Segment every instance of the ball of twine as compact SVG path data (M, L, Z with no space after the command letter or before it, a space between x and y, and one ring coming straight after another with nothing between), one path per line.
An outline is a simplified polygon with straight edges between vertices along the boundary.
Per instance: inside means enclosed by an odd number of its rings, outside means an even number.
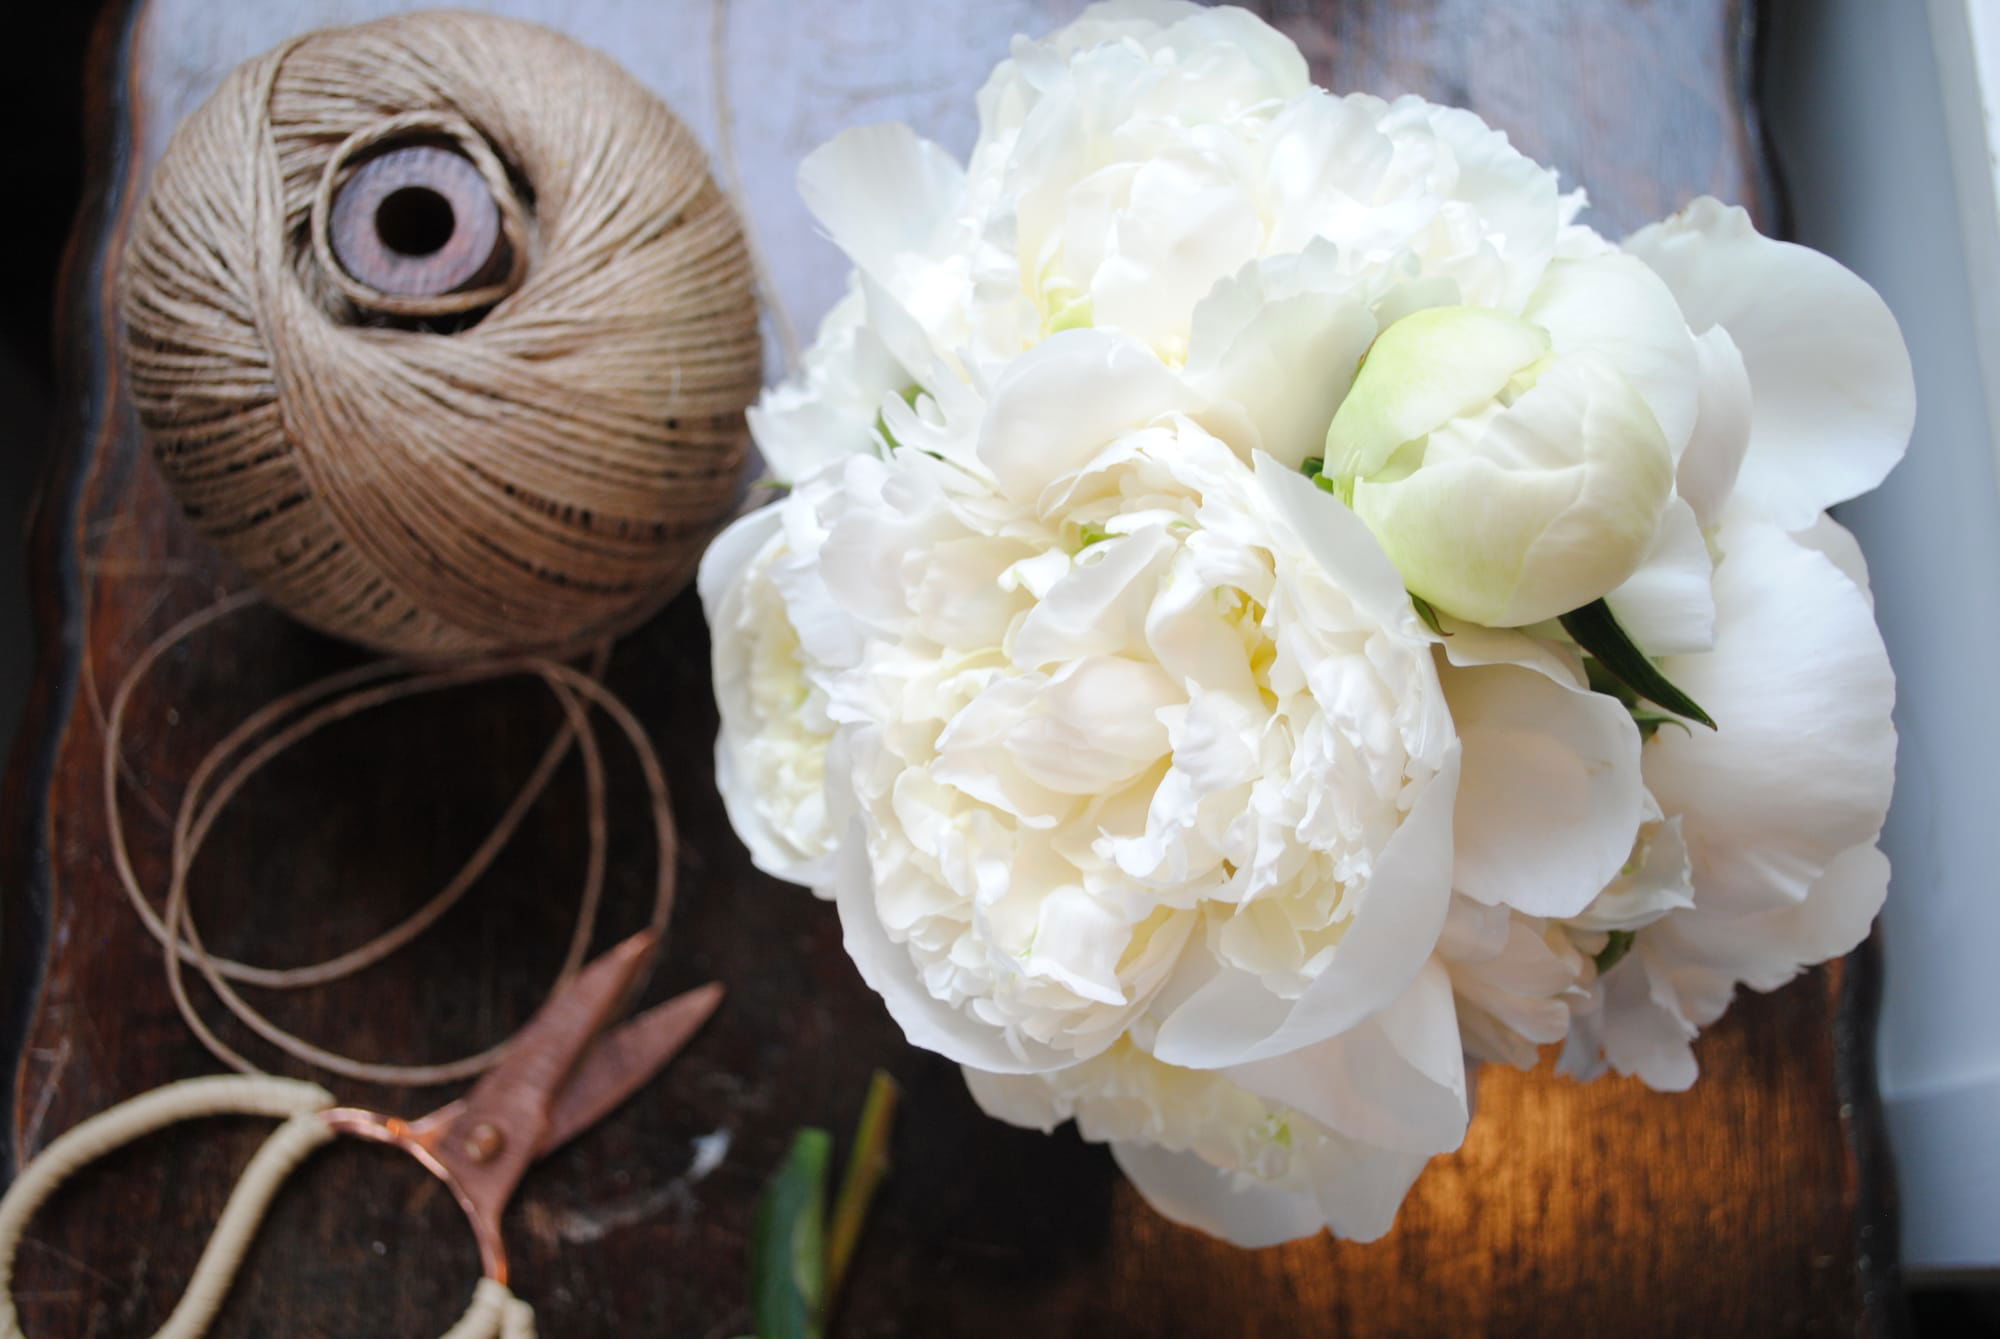
M161 466L190 518L273 600L310 625L382 650L427 659L586 645L637 623L686 583L702 546L733 505L747 440L741 419L762 378L751 261L737 220L690 133L613 60L535 25L465 13L422 13L308 35L238 69L182 127L157 168L125 256L122 293L131 394ZM383 154L414 144L445 149L476 172L498 215L493 264L449 291L409 291L350 272L331 235L342 190Z

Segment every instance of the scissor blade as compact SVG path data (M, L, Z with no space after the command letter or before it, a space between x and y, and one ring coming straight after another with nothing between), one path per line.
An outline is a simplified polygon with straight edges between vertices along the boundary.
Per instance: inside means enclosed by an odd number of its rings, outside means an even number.
M596 1124L654 1077L694 1036L718 1007L725 991L720 983L712 983L684 993L638 1016L616 1030L600 1036L573 1069L568 1083L554 1099L546 1132L536 1147L536 1157L544 1156Z
M553 1111L580 1063L657 947L658 935L644 931L620 943L582 969L570 983L551 998L514 1039L504 1057L467 1093L459 1122L495 1121L512 1138L541 1128L540 1119Z

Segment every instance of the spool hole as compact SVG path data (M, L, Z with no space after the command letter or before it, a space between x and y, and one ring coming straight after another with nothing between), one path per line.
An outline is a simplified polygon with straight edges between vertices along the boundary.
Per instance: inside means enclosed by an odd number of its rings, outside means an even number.
M385 247L404 256L417 257L433 255L450 241L456 226L456 216L451 202L439 192L423 186L407 186L394 190L381 200L374 219L377 236Z

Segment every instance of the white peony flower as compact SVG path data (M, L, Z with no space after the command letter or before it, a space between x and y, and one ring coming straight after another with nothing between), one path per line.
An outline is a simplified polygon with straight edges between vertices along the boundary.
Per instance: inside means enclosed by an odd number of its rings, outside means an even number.
M1199 399L1143 349L1095 331L1049 339L1009 367L985 405L968 394L933 422L906 408L889 420L897 451L847 460L834 483L784 504L814 507L825 621L847 620L863 650L853 665L810 664L847 762L837 778L855 815L834 883L851 953L915 1041L982 1069L1044 1069L1090 1057L1150 1016L1156 1053L1173 1063L1212 1067L1286 1052L1354 1026L1405 989L1431 952L1447 903L1457 746L1425 631L1388 563L1351 514L1294 470L1246 460L1189 414Z
M1742 985L1767 990L1864 937L1888 880L1876 842L1890 793L1893 689L1857 549L1823 509L1879 482L1906 445L1913 405L1907 353L1881 299L1826 257L1758 236L1743 213L1706 200L1616 246L1572 220L1582 202L1467 112L1314 90L1294 46L1243 11L1158 2L1101 4L1044 42L1019 40L980 94L981 135L966 168L900 126L848 131L806 161L800 188L856 272L797 376L765 396L751 423L788 496L729 528L702 564L720 710L717 783L757 866L835 900L848 952L913 1042L959 1061L987 1111L1039 1129L1074 1117L1167 1216L1250 1246L1320 1231L1380 1236L1426 1158L1458 1146L1468 1119L1466 1057L1528 1066L1557 1042L1572 1074L1614 1068L1666 1089L1693 1081L1692 1040ZM1647 693L1701 705L1719 729L1664 720ZM1612 620L1554 620L1603 599Z

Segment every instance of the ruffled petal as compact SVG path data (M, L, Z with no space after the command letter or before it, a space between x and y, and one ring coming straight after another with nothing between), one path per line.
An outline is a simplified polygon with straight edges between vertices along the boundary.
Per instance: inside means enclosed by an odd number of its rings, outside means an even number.
M1450 979L1443 966L1433 958L1404 993L1373 1018L1336 1037L1301 1050L1225 1070L1227 1076L1252 1093L1297 1110L1339 1133L1385 1149L1428 1155L1455 1150L1463 1141L1469 1116L1465 1068Z
M874 903L874 887L864 831L857 821L843 838L836 865L834 899L841 920L844 948L865 981L880 997L912 1046L935 1052L962 1065L1003 1074L1029 1073L1063 1067L1079 1058L1011 1032L977 1022L960 1009L938 999L926 989L908 948L889 939Z
M1222 282L1194 310L1187 380L1211 400L1240 405L1257 432L1257 441L1238 445L1258 448L1291 470L1323 451L1326 431L1376 330L1375 317L1334 268L1331 246L1319 242L1304 255L1250 266ZM1297 376L1300 367L1315 368L1314 376Z
M1302 474L1261 453L1255 459L1256 480L1263 493L1300 542L1355 605L1378 623L1420 640L1425 638L1399 571L1358 516Z
M1699 1030L1682 1012L1672 994L1653 973L1645 948L1635 949L1605 980L1600 1023L1602 1056L1616 1072L1637 1078L1656 1091L1677 1092L1691 1088L1700 1071L1691 1046Z
M747 421L759 451L774 479L795 485L835 459L875 448L875 422L885 397L895 396L913 381L910 373L891 355L876 332L865 322L866 302L858 283L851 283L848 293L828 311L796 374L766 391L747 412Z
M1467 1057L1531 1069L1539 1060L1538 1046L1563 1040L1570 1028L1570 1006L1587 963L1561 933L1549 931L1545 922L1524 917L1503 907L1488 907L1457 897L1440 948L1456 1001L1463 1044Z
M1412 984L1427 962L1441 930L1450 899L1453 797L1458 787L1460 757L1454 741L1438 771L1387 844L1349 923L1317 978L1293 1001L1273 996L1257 975L1189 954L1191 969L1214 972L1196 981L1169 982L1163 989L1154 1052L1164 1063L1205 1069L1245 1063L1291 1052L1345 1032L1385 1007Z
M1046 489L1085 467L1115 438L1174 409L1195 407L1192 393L1151 353L1125 338L1094 330L1070 330L1053 335L1009 365L995 386L990 409L981 429L978 454L1007 496L1032 502Z
M1666 675L1714 717L1720 729L1662 729L1645 749L1645 779L1665 811L1682 816L1700 906L1737 915L1799 903L1836 856L1877 836L1887 811L1894 771L1893 674L1867 598L1832 561L1767 522L1733 511L1717 535L1723 557L1716 570L1717 643L1709 654L1671 657L1662 662Z
M1704 196L1675 216L1630 236L1623 247L1649 264L1667 283L1694 331L1723 327L1742 354L1752 391L1750 444L1735 489L1788 530L1804 529L1823 509L1876 487L1906 450L1916 410L1912 367L1896 319L1869 284L1822 253L1759 235L1745 211Z
M1678 913L1665 924L1674 942L1670 952L1694 958L1759 991L1776 990L1809 966L1847 954L1865 939L1886 897L1890 868L1887 858L1871 843L1854 847L1832 860L1803 903L1774 911L1738 917Z
M793 745L802 765L824 757L825 742L794 728L787 739L767 738L758 694L770 656L785 654L785 648L761 645L763 638L784 637L796 656L798 640L779 614L777 627L764 625L757 604L776 605L777 597L764 566L784 542L782 506L770 506L738 519L712 542L702 559L696 582L711 632L711 670L721 720L715 747L716 785L731 823L759 871L821 892L832 877L829 843L812 837L830 838L823 788L814 783L806 794L772 786L771 770L757 766L760 749L769 757ZM801 694L804 686L802 667L795 671ZM796 778L800 768L784 773Z

